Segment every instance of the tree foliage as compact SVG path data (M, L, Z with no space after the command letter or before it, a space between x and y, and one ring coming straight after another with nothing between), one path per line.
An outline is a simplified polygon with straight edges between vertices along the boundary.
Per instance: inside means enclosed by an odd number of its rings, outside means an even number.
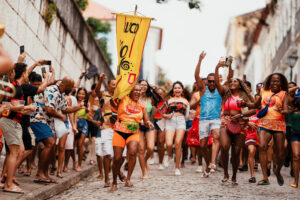
M99 34L97 33L109 33L111 30L110 24L107 22L102 22L101 20L91 17L90 16L87 20L87 22L91 29L95 37Z
M108 51L107 46L107 38L104 36L100 38L99 37L99 33L106 34L110 32L111 31L111 27L109 23L108 22L104 22L98 19L90 17L86 21L89 26L101 49L107 59L110 65L112 61L111 55Z
M76 2L79 8L83 11L85 10L88 5L88 0L76 0Z
M201 10L201 1L199 0L182 0L186 2L187 2L190 9L196 9ZM168 0L156 0L157 3L164 3L168 2Z

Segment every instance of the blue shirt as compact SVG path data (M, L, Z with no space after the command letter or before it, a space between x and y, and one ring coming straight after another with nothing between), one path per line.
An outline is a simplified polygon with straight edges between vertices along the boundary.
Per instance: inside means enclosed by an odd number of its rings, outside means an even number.
M215 89L214 93L211 93L208 87L209 86L206 86L206 90L204 94L201 98L200 100L201 106L200 117L200 121L203 120L209 120L220 119L221 114L221 110L222 98L218 92L218 91L219 90Z

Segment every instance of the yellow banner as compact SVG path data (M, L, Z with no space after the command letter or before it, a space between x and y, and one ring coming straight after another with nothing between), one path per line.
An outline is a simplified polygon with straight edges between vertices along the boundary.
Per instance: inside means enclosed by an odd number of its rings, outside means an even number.
M118 98L121 99L126 95L130 93L134 85L137 81L139 77L144 47L146 40L151 21L151 18L145 17L135 16L129 15L117 14L116 25L117 46L118 58L118 65L116 81L116 88L114 92L114 99Z

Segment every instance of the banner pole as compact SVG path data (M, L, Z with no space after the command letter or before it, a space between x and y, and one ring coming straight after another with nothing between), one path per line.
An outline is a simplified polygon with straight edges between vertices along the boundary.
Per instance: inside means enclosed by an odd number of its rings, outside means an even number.
M137 9L137 5L135 5L134 17L135 15L136 17Z

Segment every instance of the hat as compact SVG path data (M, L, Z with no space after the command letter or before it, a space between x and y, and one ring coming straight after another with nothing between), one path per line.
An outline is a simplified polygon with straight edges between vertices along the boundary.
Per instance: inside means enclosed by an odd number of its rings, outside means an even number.
M300 89L298 89L298 91L295 96L295 98L300 98Z

